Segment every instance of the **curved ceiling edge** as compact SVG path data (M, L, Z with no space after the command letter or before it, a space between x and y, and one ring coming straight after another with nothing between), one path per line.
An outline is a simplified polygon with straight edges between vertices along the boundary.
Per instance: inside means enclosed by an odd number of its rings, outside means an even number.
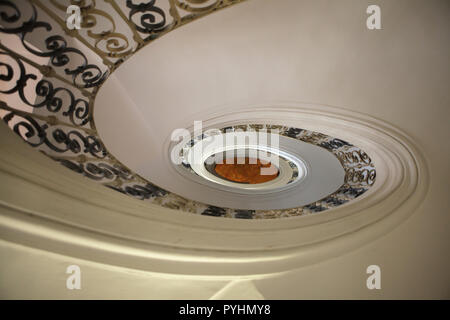
M122 195L101 189L71 172L59 170L40 154L21 144L2 123L0 172L2 176L0 235L3 239L47 250L113 264L125 264L132 268L183 274L260 274L278 272L325 259L357 247L387 232L409 216L420 203L427 190L428 173L424 159L412 140L395 128L370 117L351 112L344 113L329 107L317 106L313 108L296 109L295 114L285 110L286 124L294 118L308 120L306 129L322 128L319 132L340 137L358 137L354 143L369 153L377 168L377 183L362 197L366 200L352 202L333 210L333 215L312 215L299 219L282 219L258 222L221 220L219 224L216 218L182 215L170 210L128 201ZM125 168L108 152L98 136L92 115L95 98L105 79L130 55L168 31L207 14L240 1L216 1L202 10L170 1L172 18L162 24L139 26L129 19L125 25L134 36L128 40L122 35L115 40L119 30L106 30L100 40L67 29L61 17L65 15L65 10L34 0L26 3L31 5L31 17L22 17L18 6L11 1L4 1L11 11L2 15L2 42L0 50L8 75L2 79L9 87L4 95L17 95L26 109L21 109L3 100L0 105L2 119L26 142L76 172L95 180L108 179L107 185L115 187L124 179L143 181ZM20 36L24 52L17 52L4 44L3 36ZM136 9L110 2L111 8L115 14ZM63 36L65 32L76 39L90 55L86 54ZM22 96L28 83L35 93L33 101ZM46 29L45 39L31 37L34 29ZM66 205L42 203L41 199L62 199ZM139 194L157 193L159 189L135 190ZM49 65L41 65L33 58L49 58ZM35 50L27 41L43 50ZM33 87L29 79L38 79ZM94 8L84 8L87 14ZM128 44L119 46L121 40ZM101 42L108 44L99 48Z
M376 142L384 147L374 154L374 159L384 173L378 176L376 185L381 189L364 195L366 200L347 205L345 209L336 208L334 215L314 215L300 219L285 219L261 221L257 224L225 218L219 225L216 218L186 219L187 215L174 212L163 215L158 214L149 216L146 207L92 183L86 184L83 178L71 174L66 179L74 182L71 186L61 182L60 170L54 170L47 159L20 144L8 144L8 139L2 140L1 148L13 151L9 153L2 152L1 173L14 172L13 178L23 182L9 184L15 188L2 193L2 204L14 208L29 207L32 215L26 209L24 214L5 218L6 212L2 211L2 238L31 246L106 263L116 264L120 261L127 261L124 266L163 273L224 275L273 273L321 261L358 247L388 232L414 212L426 193L428 176L426 165L420 153L408 137L391 126L382 125L375 119L354 114L355 124L363 124L360 128L367 128L364 136L377 137ZM24 205L22 198L31 189L42 195L50 191L53 197L60 197L62 192L72 206L56 206L54 213L42 209L42 205L30 198ZM67 237L63 241L52 236L62 230L68 235L73 233L81 236ZM323 110L331 111L328 106L314 111L323 114ZM175 259L181 270L170 267ZM335 122L336 130L347 122ZM38 173L28 170L40 164ZM11 161L17 154L21 154L20 161ZM30 219L37 221L25 227ZM128 216L126 212L134 213L139 216ZM118 247L107 243L119 243ZM60 227L58 221L65 221ZM93 191L97 196L92 200ZM158 211L154 205L152 211ZM209 261L206 267L205 258ZM124 255L128 258L120 259Z

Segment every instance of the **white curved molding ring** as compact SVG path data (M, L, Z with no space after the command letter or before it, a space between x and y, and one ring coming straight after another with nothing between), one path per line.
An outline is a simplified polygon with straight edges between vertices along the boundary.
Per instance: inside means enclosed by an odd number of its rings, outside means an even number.
M392 126L367 116L337 108L322 106L277 104L277 114L287 122L305 121L309 130L320 128L322 132L344 138L353 137L353 141L369 152L377 168L377 182L370 191L361 196L365 200L352 202L321 214L295 218L249 221L234 219L219 219L182 213L134 200L101 187L61 168L54 168L49 160L29 149L23 144L19 144L11 132L6 133L1 148L8 148L9 152L2 151L2 173L4 180L19 179L23 186L7 189L8 197L2 199L2 206L12 213L2 216L1 231L2 238L12 239L16 242L106 263L125 265L129 267L164 273L211 275L264 274L279 272L326 259L358 247L386 233L409 216L425 195L428 177L426 166L421 154L409 138ZM35 198L26 197L31 188L37 194L65 199L66 203L50 209ZM269 107L252 106L247 113L249 119L256 109L266 112L259 120L266 120L272 116ZM24 155L21 161L14 161L12 157L18 153ZM31 173L28 169L31 165L40 169ZM242 107L240 116L245 116L246 108Z

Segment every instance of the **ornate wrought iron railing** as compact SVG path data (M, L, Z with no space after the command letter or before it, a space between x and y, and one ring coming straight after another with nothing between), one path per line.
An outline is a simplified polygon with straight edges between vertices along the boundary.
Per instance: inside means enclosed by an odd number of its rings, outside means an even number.
M93 116L96 95L104 82L129 57L164 34L213 12L245 0L102 0L26 0L18 1L0 0L0 116L7 125L31 146L70 169L115 190L139 199L148 200L165 207L207 215L246 218L267 218L298 215L320 211L342 204L366 191L375 181L375 170L369 157L360 150L350 145L328 137L322 137L322 146L333 152L348 167L345 185L334 194L313 204L288 210L257 211L220 208L185 199L158 187L128 169L109 152L99 137ZM81 15L81 28L70 30L66 22L66 10L69 5L79 6ZM284 128L284 134L291 137L293 128ZM312 137L303 135L306 140Z

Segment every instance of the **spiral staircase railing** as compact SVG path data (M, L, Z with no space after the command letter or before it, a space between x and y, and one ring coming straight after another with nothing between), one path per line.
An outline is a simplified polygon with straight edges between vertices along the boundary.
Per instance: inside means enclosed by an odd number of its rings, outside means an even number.
M0 116L9 127L31 146L68 168L110 188L138 199L149 200L164 207L208 215L243 218L263 217L270 218L286 214L290 216L321 211L344 203L364 193L375 182L375 169L369 157L361 150L350 150L348 144L338 139L331 140L325 137L310 135L301 138L319 144L335 154L346 169L346 181L340 189L331 195L312 204L288 211L279 210L261 211L221 208L185 199L158 187L127 168L107 150L96 129L93 113L96 96L106 79L132 55L161 36L190 22L245 0L149 0L142 2L135 0L120 1L112 0L78 0L56 1L28 0L18 1L0 0ZM72 5L79 7L81 20L80 29L69 27L67 23L67 8ZM299 134L290 132L295 128L284 128L284 135Z

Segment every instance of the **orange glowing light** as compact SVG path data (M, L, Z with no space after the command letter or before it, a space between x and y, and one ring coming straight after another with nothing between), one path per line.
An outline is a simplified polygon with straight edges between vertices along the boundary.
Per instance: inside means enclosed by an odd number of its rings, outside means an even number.
M256 184L267 182L276 178L279 174L279 169L274 165L269 162L247 157L244 159L235 157L234 160L228 159L222 164L216 164L214 170L220 176L230 181L241 183ZM264 174L260 174L263 168Z

